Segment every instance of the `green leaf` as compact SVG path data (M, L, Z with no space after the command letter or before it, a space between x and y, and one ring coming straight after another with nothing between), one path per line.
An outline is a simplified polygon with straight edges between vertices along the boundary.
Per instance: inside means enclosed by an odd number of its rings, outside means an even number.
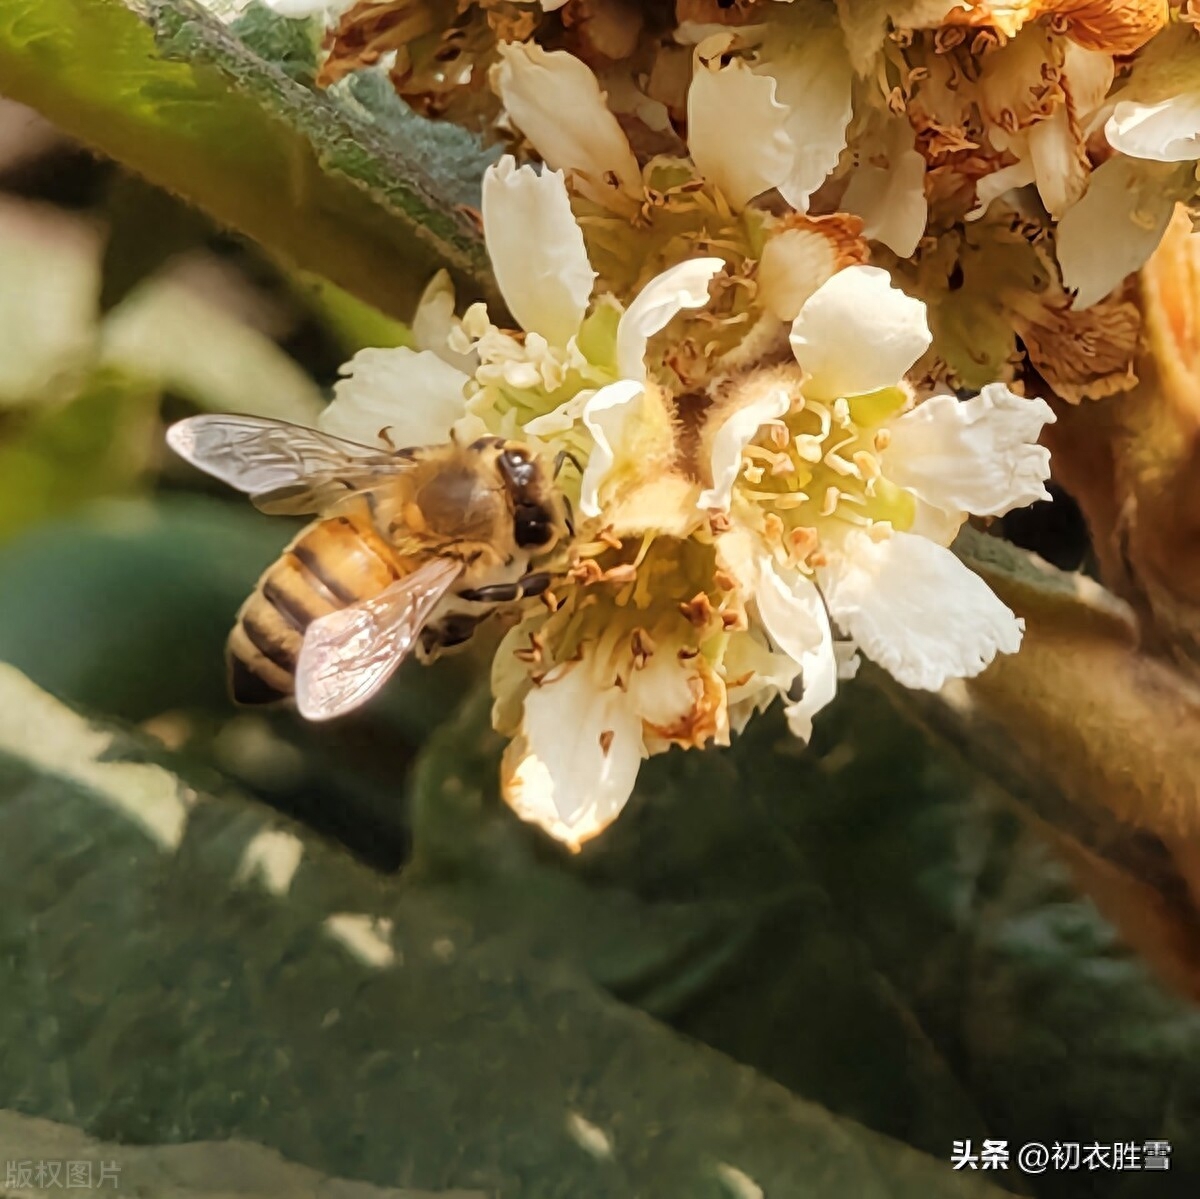
M12 418L5 443L0 444L0 540L36 522L65 513L90 499L127 492L136 485L151 461L157 429L158 389L154 386L111 369L97 371L73 400L64 406L36 408Z
M426 280L442 265L451 269L464 299L496 298L487 279L486 258L475 228L440 182L401 139L301 87L243 45L214 18L189 0L149 0L146 24L120 0L6 0L0 7L0 81L6 95L35 107L68 132L252 238L291 265L319 273L394 316L407 317ZM456 179L469 169L457 163L448 174Z
M241 801L195 789L126 738L90 724L7 668L0 670L0 871L9 884L0 912L0 1037L5 1057L0 1103L116 1143L248 1139L314 1171L381 1185L548 1197L656 1195L719 1199L760 1193L835 1199L966 1199L999 1194L984 1182L839 1118L613 1000L564 963L541 962L493 928L494 916L411 881L382 879L331 848Z
M1037 829L1022 824L1008 797L891 706L868 681L847 687L806 751L790 739L778 715L757 720L728 752L667 754L644 765L635 796L614 827L571 858L507 813L495 794L497 739L481 731L488 716L483 702L431 742L416 774L414 870L516 930L531 950L547 960L569 960L607 990L770 1076L806 1097L940 1156L954 1139L1116 1141L1175 1136L1177 1178L1200 1178L1200 1161L1182 1130L1200 1107L1200 1012L1165 991L1078 888ZM1040 1197L1086 1199L1092 1180L1064 1174L1028 1182ZM1105 1179L1114 1196L1140 1197L1140 1177Z
M179 707L226 707L223 644L238 607L293 530L292 523L262 517L243 505L191 497L156 503L133 501L95 506L69 520L42 525L0 549L0 659L16 663L43 686L84 705L137 721Z
M157 1146L135 1146L95 1141L71 1126L9 1112L0 1112L0 1159L6 1163L7 1176L20 1178L22 1168L28 1171L30 1182L80 1195L93 1189L120 1189L161 1199L225 1199L234 1194L251 1199L276 1199L283 1195L298 1199L335 1196L339 1199L487 1199L478 1191L433 1192L374 1187L323 1176L316 1171L286 1161L279 1153L243 1140ZM70 1161L74 1181L68 1182L66 1163Z
M413 345L409 328L318 276L298 272L294 280L295 291L332 332L347 359L363 348L385 348Z
M284 17L259 0L252 0L229 26L239 39L263 60L277 67L296 82L308 88L315 84L322 31L320 20Z

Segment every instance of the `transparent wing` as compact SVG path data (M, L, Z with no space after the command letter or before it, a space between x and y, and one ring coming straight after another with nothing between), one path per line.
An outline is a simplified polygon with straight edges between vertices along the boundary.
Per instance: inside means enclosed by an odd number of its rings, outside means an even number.
M296 701L302 717L319 722L343 715L365 703L383 686L411 650L434 608L462 572L462 563L446 559L433 559L373 598L317 619L306 630L296 669Z
M174 451L197 467L250 496L259 507L274 514L299 514L323 511L349 493L367 489L382 478L412 469L412 459L324 434L318 430L271 419L232 415L199 415L176 423L167 430L167 440Z

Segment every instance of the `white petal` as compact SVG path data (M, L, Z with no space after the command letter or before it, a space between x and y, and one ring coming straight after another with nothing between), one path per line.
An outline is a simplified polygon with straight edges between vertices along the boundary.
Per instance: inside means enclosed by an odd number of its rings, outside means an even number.
M784 53L774 54L755 70L771 74L777 81L777 98L789 112L784 127L795 149L789 175L778 185L782 195L797 211L806 212L811 195L819 189L836 165L846 144L846 129L852 115L852 73L840 29L814 30L804 39L791 42Z
M504 757L503 780L504 797L521 819L535 823L555 838L575 847L602 831L621 811L631 794L645 750L641 721L613 679L601 678L587 659L559 668L526 696L521 733Z
M985 215L992 202L1012 190L1032 184L1035 178L1033 165L1027 158L980 178L976 183L976 207L967 214L967 220L975 220Z
M471 375L478 365L478 355L474 353L459 353L449 347L450 336L460 325L455 313L456 300L454 287L448 271L442 269L435 274L421 296L411 324L411 330L416 349L432 351L449 364Z
M806 743L811 739L814 716L835 698L840 671L838 656L835 651L829 619L822 602L812 610L821 627L821 640L816 648L805 653L801 659L800 698L788 704L784 709L790 730L797 738Z
M778 568L770 555L762 551L748 530L736 527L718 538L716 546L719 563L732 574L741 588L752 594L761 624L776 646L798 663L821 644L824 614L819 593L811 581L797 572Z
M507 155L485 171L482 192L482 211L486 245L499 288L512 314L526 331L540 333L551 345L562 346L577 332L585 314L595 277L587 255L583 235L572 213L563 174L546 170L539 174L532 166L516 167L515 159Z
M820 593L812 581L802 574L778 567L770 557L764 555L758 562L758 579L754 597L760 620L775 645L803 667L812 654L819 652L826 635L828 621Z
M1072 307L1081 311L1102 299L1145 263L1162 239L1180 193L1158 167L1123 156L1115 156L1092 173L1088 189L1080 201L1067 210L1059 223L1055 246L1065 288L1077 293Z
M325 432L365 444L388 444L379 434L385 429L394 447L407 447L441 443L449 438L451 426L465 414L464 388L469 377L429 351L416 352L405 347L390 349L367 349L359 352L341 369L345 377L335 385L335 397L318 419L318 425Z
M897 384L932 342L924 304L894 287L887 271L877 267L851 266L835 274L808 299L792 326L791 343L797 361L811 377L810 393L825 398L857 395Z
M745 62L736 61L714 70L700 63L688 92L688 141L690 153L700 173L720 190L733 208L739 209L760 194L781 184L792 172L796 149L785 127L789 113L776 99L776 81L769 76L756 75Z
M266 0L268 7L282 16L292 18L302 18L314 15L321 15L330 20L353 6L356 0Z
M858 216L864 221L864 236L882 243L901 257L912 255L925 231L928 218L928 206L924 185L926 162L914 148L915 142L913 130L906 118L896 117L889 121L887 132L879 142L877 153L869 152L875 147L865 147L860 154L860 164L852 173L841 203L842 210ZM885 165L876 165L875 157L883 157Z
M599 490L614 465L625 438L625 429L629 421L637 420L644 392L643 384L637 380L623 379L600 389L592 395L583 409L582 418L594 441L581 483L580 508L585 516L594 517L600 515Z
M779 388L760 397L733 412L720 427L713 438L710 468L713 486L702 492L698 500L698 507L703 510L716 509L727 511L730 504L733 486L741 469L743 451L764 424L786 414L791 404L791 398L786 388Z
M878 543L857 529L847 536L841 551L829 553L829 565L817 572L831 616L869 655L905 686L936 691L950 678L974 677L1000 652L1013 653L1019 648L1023 625L982 580L959 561L950 550L913 534L897 533Z
M889 424L890 442L883 456L884 473L891 481L914 492L921 500L947 511L997 516L1050 496L1044 485L1050 474L1050 451L1036 443L1043 426L1056 420L1045 400L1017 396L1001 383L988 385L978 396L964 402L951 395L935 395Z
M595 76L587 65L566 51L547 52L532 42L511 42L498 45L500 60L492 72L492 82L512 120L550 167L584 176L587 192L600 201L612 187L606 180L611 175L629 195L642 194L641 170L617 119L608 108Z
M620 318L617 336L617 366L622 379L644 380L646 376L644 358L648 339L660 331L682 310L701 307L709 302L709 283L726 265L720 258L698 258L682 262L658 275L645 286Z
M1189 161L1200 158L1200 93L1189 92L1154 103L1118 101L1104 128L1106 138L1115 149L1130 157L1167 162Z

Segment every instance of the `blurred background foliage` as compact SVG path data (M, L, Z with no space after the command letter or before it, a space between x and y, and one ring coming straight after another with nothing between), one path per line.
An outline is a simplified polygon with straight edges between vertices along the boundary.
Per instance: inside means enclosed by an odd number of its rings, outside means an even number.
M403 316L434 262L448 261L466 294L489 294L476 247L450 210L469 199L474 146L433 134L362 78L320 102L301 94L313 41L253 3L241 18L242 46L186 3L145 5L164 49L201 65L153 60L151 30L109 0L0 1L0 88L49 112L57 126L13 99L0 104L0 663L0 1104L3 1147L42 1144L255 1141L242 1158L209 1143L187 1170L162 1147L131 1160L163 1193L214 1194L249 1171L271 1192L337 1177L415 1193L542 1196L1088 1196L1193 1195L1200 1180L1200 796L1200 705L1194 687L1193 503L1197 349L1179 332L1200 296L1190 272L1197 239L1180 227L1143 280L1153 333L1136 396L1059 410L1056 500L964 537L959 550L1029 622L1026 649L952 694L913 697L866 669L821 720L807 752L767 718L724 753L667 755L647 765L629 810L605 837L572 858L514 819L499 801L483 664L488 650L404 671L376 706L331 728L231 709L224 691L222 644L237 607L295 527L268 519L166 455L164 425L197 409L313 420L346 358L361 346L404 343ZM946 1164L953 1140L1174 1142L1171 1174L954 1174ZM437 175L447 205L422 249L410 248L432 205L424 175ZM132 163L123 169L68 136ZM71 56L88 34L90 62Z

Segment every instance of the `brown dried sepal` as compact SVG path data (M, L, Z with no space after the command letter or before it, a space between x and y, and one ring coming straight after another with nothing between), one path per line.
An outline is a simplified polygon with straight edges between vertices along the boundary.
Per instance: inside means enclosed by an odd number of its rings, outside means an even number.
M1072 404L1099 399L1131 390L1137 384L1136 361L1140 346L1142 319L1138 305L1116 294L1083 311L1072 310L1066 297L1044 306L1031 316L1017 315L1014 325L1024 344L1030 362L1060 398Z
M1133 54L1166 25L1169 18L1169 0L1015 0L1008 2L976 3L965 9L952 8L943 19L947 26L991 27L1010 37L1028 23L1043 18L1082 47L1118 55Z

